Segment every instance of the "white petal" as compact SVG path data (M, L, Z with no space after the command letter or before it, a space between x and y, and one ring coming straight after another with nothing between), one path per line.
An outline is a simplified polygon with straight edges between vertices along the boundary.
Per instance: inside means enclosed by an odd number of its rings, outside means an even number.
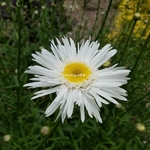
M48 108L47 108L45 113L46 117L47 117L54 113L56 110L60 105L60 104L54 101L53 102ZM48 111L50 112L47 112Z
M110 95L111 96L120 100L127 101L127 99L118 93L112 90L106 89L105 91L109 93Z
M119 104L116 100L111 97L109 93L106 92L96 88L94 89L96 93L108 100L115 104Z
M92 110L88 100L86 96L82 93L82 95L83 103L84 103L90 117L92 118Z
M33 97L30 99L36 99L36 98L44 96L55 92L59 90L60 88L58 85L57 87L46 90L42 90L35 93L33 94L38 95Z
M58 85L58 83L54 83L44 82L34 82L26 84L23 86L25 87L35 88L40 87L46 87Z
M52 78L56 78L58 75L58 73L54 71L52 71L43 67L35 65L36 66L31 66L30 65L29 70L25 71L25 73L33 74L40 75Z
M53 115L53 112L56 110L53 110L53 108L55 105L61 106L59 105L62 103L63 99L67 99L64 97L64 92L65 94L67 89L61 89L57 94L56 98L54 99L50 106L46 109L45 113L47 116L47 113L49 117L52 113ZM58 108L58 107L57 106L57 108ZM53 106L53 105L54 105L54 106Z
M99 50L103 52L100 52L95 56L91 62L92 65L96 68L100 67L100 66L108 60L113 56L115 55L117 51L116 50L112 50L108 52L109 48L107 51L106 49L104 53L102 50Z
M80 107L80 109L81 121L84 122L85 118L84 105L85 104L81 104Z
M55 120L56 121L63 113L64 115L63 111L64 113L64 109L65 103L62 103L60 107L60 110ZM62 122L64 122L65 117L64 119L62 116Z
M101 123L102 123L102 119L101 119L98 106L96 105L95 101L94 101L90 99L89 98L89 102L93 112L93 114L96 119L97 120Z
M70 37L70 44L69 41L67 38L63 38L62 40L64 44L66 54L68 59L72 60L72 59L76 57L76 48L74 43L72 39Z
M79 90L78 89L77 93L76 97L77 95L76 101L76 103L79 107L82 103L83 105L82 94L80 90Z
M59 63L60 63L56 57L45 49L44 50L43 48L41 53L37 52L35 53L37 54L32 54L32 55L34 59L33 60L45 67L49 69L51 69L56 70L57 68Z
M90 92L92 94L96 101L99 107L103 106L102 105L101 102L105 104L110 104L108 102L95 93L94 89L92 88Z
M70 118L73 112L74 104L74 99L73 101L74 97L73 91L69 93L66 106L67 106L67 114L68 118Z

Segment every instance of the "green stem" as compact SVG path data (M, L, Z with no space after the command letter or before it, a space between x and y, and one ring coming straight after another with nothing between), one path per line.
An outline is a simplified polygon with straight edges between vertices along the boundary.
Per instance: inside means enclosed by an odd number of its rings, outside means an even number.
M125 57L124 58L127 46L132 34L137 21L135 19L134 22L129 35L124 47L123 50L122 55L121 53L120 57L121 55L119 63L120 61L123 62L123 61Z
M98 0L97 10L96 17L93 28L91 35L91 38L93 36L96 25L98 19L99 13L100 4L100 0Z
M115 148L115 150L120 150L120 148L123 147L121 148L126 147L126 144L130 142L133 138L136 138L134 137L138 134L137 133L136 131L129 139L130 140L126 140L126 142L124 142L121 146L121 147ZM132 133L130 132L128 135L130 135ZM133 127L132 132L134 129Z
M123 117L126 113L127 112L131 110L133 107L134 106L140 101L149 95L150 95L150 92L147 93L143 96L141 97L137 100L129 107L126 109L126 112L121 113L120 114L115 116L115 118L111 126L111 127L114 126L114 125L118 119ZM117 128L113 129L116 130L116 129ZM110 131L110 130L111 129L107 130ZM117 127L117 126L116 125L116 127Z
M4 65L1 57L0 59L0 63L2 67L2 70L5 76L5 70Z
M17 1L18 13L18 57L17 62L18 60L17 65L18 72L17 77L18 83L17 94L18 108L17 106L18 112L19 114L19 110L20 98L20 62L21 48L21 11L19 3L21 1Z
M147 143L144 145L143 149L146 150L146 149L150 144L147 140ZM147 139L150 139L150 136L148 136Z
M131 77L136 70L139 62L140 61L142 56L143 56L143 53L148 49L146 48L142 48L140 53L131 71L130 76ZM148 43L150 38L150 34L149 34L144 44L146 47Z
M132 24L132 21L130 21L129 24L125 30L122 31L124 32L120 32L118 39L120 39L120 40L116 40L115 44L113 45L119 45L118 48L119 50L121 46L122 48L122 40L126 39L127 32L128 32ZM123 39L122 37L123 35ZM120 42L121 41L121 44Z
M55 125L48 136L44 139L43 140L37 147L36 150L41 150L42 145L51 137L52 137L53 134L57 128L60 124L61 123L61 119L59 119L56 123Z
M131 105L130 106L130 107L125 110L127 111L131 110L134 105L137 105L138 102L142 100L149 95L150 95L150 92L147 93L143 96L141 97L137 100ZM121 116L122 117L124 114Z
M84 0L83 7L85 10L87 5L87 0Z
M116 20L117 14L116 14L118 11L118 9L116 9L115 9L113 14L112 15L112 16L109 22L108 27L111 27L107 29L109 30L108 31L106 30L107 32L107 36L106 34L107 37L109 33L110 35L110 32L108 32L109 31L113 30L111 29L115 27L112 26L116 25L114 23L115 18ZM120 4L122 0L118 0L120 1L117 3L117 8L118 8L118 7ZM116 45L115 43L114 45ZM109 40L110 40L110 39L109 38ZM117 41L118 41L118 40L117 39Z
M108 16L108 12L109 13L112 2L112 0L110 0L106 13L105 17L102 23L102 25L97 35L95 40L98 40L101 33L103 29Z
M80 38L81 31L82 27L82 24L85 13L85 12L84 10L81 17L81 21L77 32L76 33L75 38L77 41L81 41L79 40L83 38L82 37Z

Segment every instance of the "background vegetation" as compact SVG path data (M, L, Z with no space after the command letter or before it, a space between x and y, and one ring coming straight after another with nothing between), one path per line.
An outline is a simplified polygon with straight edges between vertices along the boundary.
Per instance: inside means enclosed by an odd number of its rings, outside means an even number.
M1 1L0 12L0 150L59 150L57 149L66 150L130 150L149 150L150 148L150 69L150 18L150 0L94 0L96 5L92 6L92 0L73 1L67 5L66 1L52 0L29 0L11 1ZM115 106L114 104L104 105L101 110L101 114L103 121L102 125L94 119L91 119L87 114L85 123L81 123L78 107L75 110L72 119L66 119L64 123L58 126L54 121L56 117L57 113L46 119L44 115L45 110L54 98L55 94L47 96L31 101L34 90L28 90L22 86L29 81L29 75L23 74L29 65L32 65L31 54L39 50L44 47L50 51L50 44L49 40L57 38L61 39L63 36L72 37L77 43L92 36L92 40L97 40L101 43L101 47L108 43L112 44L118 51L115 57L102 66L107 67L117 62L121 66L125 66L131 70L129 83L124 87L128 93L128 102L119 101L121 105ZM95 16L91 14L85 21L86 11L95 12ZM88 24L92 16L94 19L93 26L89 28ZM78 12L77 20L73 20L71 15ZM79 3L82 9L76 8L76 2ZM46 132L50 133L49 137ZM51 130L53 134L51 136Z

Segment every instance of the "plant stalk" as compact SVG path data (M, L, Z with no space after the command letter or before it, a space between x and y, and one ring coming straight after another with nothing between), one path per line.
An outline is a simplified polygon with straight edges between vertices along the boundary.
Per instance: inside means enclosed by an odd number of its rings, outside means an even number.
M131 71L130 76L131 77L136 70L138 66L138 64L142 57L144 53L147 49L147 46L146 48L142 48L142 50L141 50L139 55ZM144 44L146 47L148 43L150 38L150 34L149 34Z
M53 134L57 128L60 124L61 123L61 119L59 119L56 123L55 125L48 136L44 139L43 140L37 147L36 150L41 150L42 145L51 137L52 137Z
M101 33L103 29L108 16L108 12L109 13L112 2L112 0L110 0L109 3L106 13L105 17L102 23L102 25L97 35L95 40L98 40Z
M19 114L20 97L20 64L21 66L20 62L21 48L21 11L20 4L19 6L20 1L17 1L17 5L18 11L17 9L18 13L18 52L17 67L18 72L17 75L18 84L17 91L17 101L18 103L17 106L18 104L17 109Z
M125 57L124 58L126 50L126 49L128 45L128 43L130 39L132 34L137 21L135 19L131 29L130 33L127 40L123 49L123 51L120 56L121 56L120 59L119 63L120 62L123 62Z

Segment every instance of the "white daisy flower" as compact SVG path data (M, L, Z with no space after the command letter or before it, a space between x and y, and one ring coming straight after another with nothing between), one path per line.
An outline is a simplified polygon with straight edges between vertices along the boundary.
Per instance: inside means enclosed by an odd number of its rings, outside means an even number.
M35 82L29 83L23 86L32 88L43 87L48 87L48 89L38 91L32 99L38 98L55 92L58 93L56 97L47 109L45 113L47 117L51 115L59 108L60 110L58 115L56 119L61 116L63 122L66 117L71 118L75 104L80 107L81 121L84 122L85 118L85 107L91 119L94 115L95 119L101 123L102 121L100 114L100 108L102 105L102 103L107 104L111 102L115 104L119 104L116 99L127 101L125 97L127 95L125 90L120 87L125 84L129 78L125 77L129 74L130 70L125 69L125 67L117 67L116 68L117 64L109 68L99 69L106 61L116 54L117 50L113 49L110 44L105 45L100 51L99 48L100 44L96 41L90 43L90 39L85 42L83 42L80 47L78 42L77 49L74 42L72 39L62 38L63 44L57 39L57 46L52 39L51 44L52 53L43 48L41 52L36 52L36 54L32 54L33 58L33 61L37 62L39 65L30 66L28 70L24 73L34 74L35 77L30 79Z

